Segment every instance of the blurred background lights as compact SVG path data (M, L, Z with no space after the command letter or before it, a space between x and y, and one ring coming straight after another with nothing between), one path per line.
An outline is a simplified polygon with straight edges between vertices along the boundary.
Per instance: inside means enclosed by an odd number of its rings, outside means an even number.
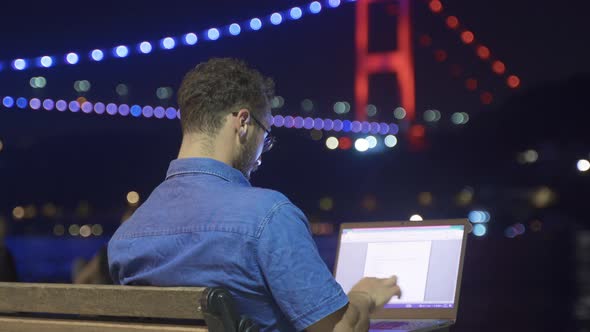
M33 88L43 88L45 87L47 82L45 78L46 77L41 76L39 77L32 77L29 82L30 86Z
M429 110L425 111L423 116L425 121L428 122L435 122L439 121L441 117L441 113L437 110Z
M344 113L348 113L350 111L351 107L350 103L349 103L345 101L343 102L344 106Z
M87 92L89 91L91 87L91 83L87 80L83 80L79 81L76 81L74 85L74 89L78 92Z
M415 214L411 216L409 220L412 221L423 221L423 217L422 216L418 214Z
M66 56L66 62L73 65L78 63L79 59L79 56L77 54L72 52L73 53L68 53Z
M333 109L335 113L340 114L348 113L350 110L350 105L348 102L342 101L338 101L340 102L336 102L333 106Z
M313 102L309 99L304 99L301 103L301 107L304 111L309 112L311 112L313 109Z
M80 227L79 232L80 236L84 237L88 237L92 234L91 227L88 225L82 225L84 226Z
M365 139L368 141L369 145L368 144L369 149L372 149L376 147L378 142L377 143L377 139L373 136L369 136Z
M198 39L197 35L194 33L188 33L184 35L184 43L188 45L194 45L197 43Z
M27 62L23 59L15 59L12 63L13 68L17 70L22 70L26 69L27 65Z
M326 145L328 149L332 150L337 149L339 144L339 140L335 137L328 137L326 140Z
M49 56L43 56L42 58L41 56L39 63L40 61L41 66L45 67L46 68L51 67L53 63L53 59Z
M260 19L258 18L254 18L250 20L250 25L251 29L256 30L257 30L261 29L262 25L262 23Z
M371 117L376 115L377 113L377 107L375 105L371 104L370 104L366 106L367 115Z
M229 31L231 35L235 36L240 34L241 30L240 24L234 23L229 26Z
M375 196L371 194L369 194L364 197L361 203L362 207L366 210L368 211L372 211L376 210L377 206L377 200Z
M590 171L590 161L589 161L586 159L579 159L577 163L577 167L578 171L583 172L587 172L589 169Z
M43 216L51 218L56 216L57 214L57 208L54 204L48 203L46 204L44 204L41 210Z
M25 215L25 210L22 206L18 206L13 209L12 214L14 219L19 220L23 219Z
M147 54L151 52L152 51L152 47L151 43L150 43L146 41L140 43L139 48L140 52L144 54Z
M510 238L514 238L525 233L526 229L526 228L523 223L518 223L513 225L506 228L504 233L506 237Z
M176 46L176 42L173 38L169 37L165 37L161 42L161 46L165 49L169 50L174 48Z
M289 12L291 18L295 20L296 20L302 17L302 10L298 7L293 7Z
M278 25L282 23L283 19L282 15L279 13L274 13L270 16L270 20L273 25Z
M329 0L328 3L330 7L335 8L339 6L340 6L341 2L340 0Z
M160 87L156 90L156 94L157 98L161 100L168 99L172 98L173 94L173 89L170 87Z
M24 218L29 219L35 218L37 215L37 210L35 206L31 204L25 207L24 210L25 211Z
M322 8L320 2L316 1L313 2L309 4L309 9L311 13L316 14L320 12Z
M356 140L354 146L356 150L360 152L364 152L368 150L369 148L369 143L366 139L362 138L360 138Z
M351 138L347 137L340 137L339 140L339 145L340 149L344 150L348 150L352 148L353 143Z
M481 210L474 210L469 213L468 216L469 221L473 223L486 223L490 221L490 216L489 212Z
M513 226L516 231L518 235L521 235L525 233L526 229L526 228L523 223L518 223Z
M466 124L469 120L469 116L467 113L463 112L456 112L452 114L451 119L452 123L456 125L461 125Z
M127 201L130 205L135 205L139 203L140 198L139 194L135 191L132 191L128 193L126 197Z
M96 49L91 52L91 58L95 61L99 61L103 60L104 56L104 55L103 51L99 50L100 49Z
M557 194L548 187L544 186L539 188L532 192L530 200L532 205L536 208L545 208L552 204L557 198Z
M69 226L68 231L71 236L78 236L80 232L80 228L79 225L75 224L73 224Z
M96 236L101 236L103 233L103 228L100 224L96 224L92 226L91 230L93 235Z
M524 161L531 164L537 161L538 158L539 160L539 154L534 150L527 150L523 153L523 157Z
M38 110L41 106L41 102L40 99L36 98L32 98L29 102L29 107L34 110Z
M11 96L7 96L3 98L2 101L3 106L8 108L13 107L15 103L14 98L10 97Z
M120 96L124 96L128 95L129 89L128 91L128 86L125 84L121 83L117 85L115 91L116 89L116 93Z
M53 228L53 234L56 236L63 236L65 233L65 228L63 224L55 224Z
M275 96L271 101L271 108L275 108L274 109L283 107L285 102L284 98L281 96Z
M17 99L16 102L17 107L23 109L27 107L28 103L26 98L21 97Z
M534 220L530 222L530 229L534 232L538 232L542 230L542 222L539 220Z
M324 197L320 199L319 205L321 210L324 211L329 211L333 209L334 205L334 203L333 198L329 197Z
M384 139L384 143L387 147L392 148L396 146L397 144L397 140L396 136L392 135L387 135Z
M122 45L115 47L115 55L121 58L122 58L126 57L129 53L129 51L127 47L123 45Z
M469 187L465 187L457 194L455 198L457 205L462 206L466 206L470 204L472 202L474 193L473 188Z
M318 141L322 139L323 135L322 131L313 129L313 130L310 131L310 135L311 137L314 141Z
M342 114L345 113L345 106L343 102L336 102L333 107L334 112L338 114Z
M431 192L420 192L418 196L418 201L420 205L425 206L429 206L432 204L433 200L433 196Z
M402 107L396 107L394 111L394 117L399 120L404 119L406 116L406 110Z
M487 229L485 225L483 224L477 224L473 226L473 231L472 231L474 235L480 237L484 236L487 232Z
M512 226L506 228L504 233L506 237L511 238L513 238L517 236L517 233L513 226L512 228Z

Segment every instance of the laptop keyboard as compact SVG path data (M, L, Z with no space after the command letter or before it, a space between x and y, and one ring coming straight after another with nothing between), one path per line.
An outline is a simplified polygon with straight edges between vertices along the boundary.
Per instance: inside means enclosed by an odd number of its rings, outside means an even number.
M383 329L383 330L387 329L410 330L414 330L426 327L435 326L444 322L438 321L428 320L430 321L385 321L375 322L370 324L370 329Z

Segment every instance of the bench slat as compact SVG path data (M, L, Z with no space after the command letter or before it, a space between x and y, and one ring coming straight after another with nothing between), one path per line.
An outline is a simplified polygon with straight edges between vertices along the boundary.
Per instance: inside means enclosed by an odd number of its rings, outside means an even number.
M49 332L103 332L107 331L112 332L127 332L150 331L179 332L204 332L209 330L206 327L176 326L171 326L159 324L148 324L109 322L104 322L77 320L76 321L55 319L27 318L14 318L0 317L0 332L36 332L40 331Z
M101 285L42 284L38 283L0 283L0 312L15 312L38 313L92 315L123 317L144 317L178 319L204 319L200 306L200 299L206 288L200 287L160 287L138 286Z

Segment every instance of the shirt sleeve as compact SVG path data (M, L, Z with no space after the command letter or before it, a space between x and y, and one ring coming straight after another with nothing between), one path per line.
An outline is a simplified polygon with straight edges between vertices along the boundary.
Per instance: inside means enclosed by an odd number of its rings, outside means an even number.
M267 286L274 299L286 317L297 330L303 330L318 321L348 304L348 298L334 278L322 259L312 238L308 221L300 209L289 202L276 205L269 215L259 238L259 244L257 252L259 264Z

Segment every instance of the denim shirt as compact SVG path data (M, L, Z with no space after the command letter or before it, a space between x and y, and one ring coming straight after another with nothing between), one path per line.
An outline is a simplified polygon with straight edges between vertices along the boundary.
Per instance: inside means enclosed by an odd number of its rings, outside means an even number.
M262 331L300 331L346 305L348 298L319 255L305 215L282 194L271 190L253 187L239 171L219 161L202 157L172 160L165 181L159 185L137 211L118 229L109 243L108 251L110 271L115 283L133 285L226 287L234 297L238 313L247 315L259 324Z

